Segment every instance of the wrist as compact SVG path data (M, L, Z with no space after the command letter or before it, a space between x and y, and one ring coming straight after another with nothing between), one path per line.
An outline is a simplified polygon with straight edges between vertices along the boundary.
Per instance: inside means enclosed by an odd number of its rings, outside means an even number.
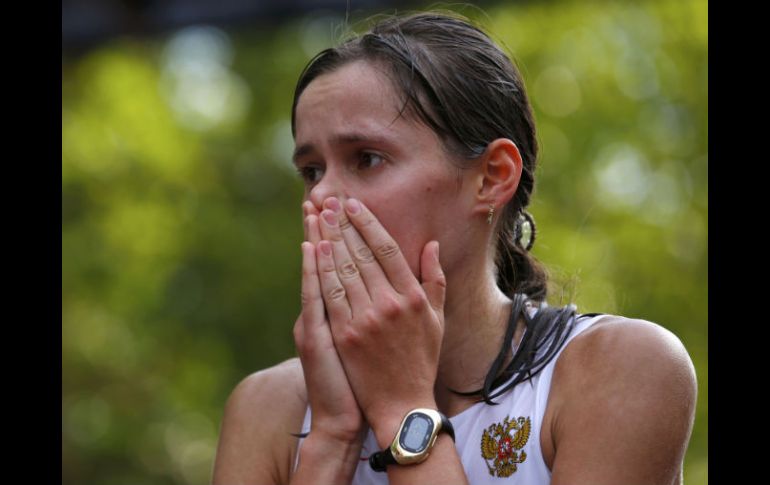
M376 412L373 412L369 423L381 450L390 446L399 430L401 423L407 414L414 409L419 408L438 409L434 399L424 399L407 403L393 404L389 405L387 409L384 408Z
M349 483L360 460L363 438L359 440L341 440L312 430L302 444L300 451L297 474L309 479L308 483ZM299 481L305 484L305 479Z
M304 442L306 442L310 440L315 447L322 448L343 449L352 446L361 446L364 440L366 428L361 426L357 431L349 430L342 430L334 427L319 425L312 426L310 432Z
M447 433L454 442L455 435L452 423L445 415L436 409L426 408L416 408L408 412L401 422L399 429L391 445L383 448L369 457L370 467L377 472L386 472L391 465L416 465L422 463L429 458L439 435Z
M323 417L314 415L312 420L311 431L307 437L315 436L315 440L331 444L337 446L349 443L362 443L365 437L366 423L362 417L358 420L353 421L346 419L326 419Z

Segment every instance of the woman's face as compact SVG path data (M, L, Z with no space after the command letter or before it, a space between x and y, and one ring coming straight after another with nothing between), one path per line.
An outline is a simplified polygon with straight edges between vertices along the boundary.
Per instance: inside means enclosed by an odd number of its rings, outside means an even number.
M473 170L458 171L447 158L438 138L432 130L407 114L399 116L401 102L391 83L382 71L363 61L358 61L343 66L312 81L300 96L295 113L295 152L294 161L306 184L305 199L311 201L320 212L326 197L334 196L343 201L350 197L359 199L370 209L400 246L414 274L419 275L420 254L425 244L434 239L440 242L442 264L446 273L465 251L461 244L467 237L468 218L474 201L467 182Z

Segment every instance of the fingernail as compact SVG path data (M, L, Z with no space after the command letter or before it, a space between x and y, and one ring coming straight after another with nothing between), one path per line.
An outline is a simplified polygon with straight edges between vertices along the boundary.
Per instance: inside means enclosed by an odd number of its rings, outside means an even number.
M332 251L331 243L327 241L320 241L318 245L318 246L323 254L327 256L330 256Z
M331 210L336 214L337 214L341 211L341 207L340 203L338 199L334 197L330 197L332 198L327 199L326 204L327 208Z
M355 199L350 198L352 199L347 199L345 203L346 210L351 214L358 214L361 210L361 206L359 202Z
M334 213L328 210L325 210L322 212L322 216L328 225L335 226L337 223L337 218Z

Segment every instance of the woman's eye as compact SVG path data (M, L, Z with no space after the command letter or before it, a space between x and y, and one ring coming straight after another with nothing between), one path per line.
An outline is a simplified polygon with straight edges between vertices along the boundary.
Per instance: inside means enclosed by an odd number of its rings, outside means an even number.
M363 169L376 167L384 162L384 158L375 153L363 152L360 157L359 162L359 168Z
M320 180L323 175L323 171L321 168L313 166L306 166L298 169L298 172L300 176L306 183L311 184L315 184Z

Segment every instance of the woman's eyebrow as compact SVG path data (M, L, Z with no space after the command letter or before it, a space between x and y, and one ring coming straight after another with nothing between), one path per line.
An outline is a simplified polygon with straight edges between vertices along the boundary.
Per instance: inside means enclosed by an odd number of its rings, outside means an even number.
M373 134L358 132L351 132L338 134L333 136L330 141L332 145L347 145L365 142L390 146L395 146L394 141L389 137L377 134ZM299 158L308 154L316 151L315 146L311 143L306 143L296 147L293 154L292 160L295 165Z

